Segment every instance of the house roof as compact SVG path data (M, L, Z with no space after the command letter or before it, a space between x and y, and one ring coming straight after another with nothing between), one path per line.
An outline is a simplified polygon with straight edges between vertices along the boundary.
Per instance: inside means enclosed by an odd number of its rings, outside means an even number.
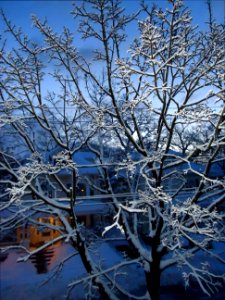
M98 160L97 155L86 148L78 151L73 154L73 159L76 164L78 171L79 175L99 175L99 171L97 166ZM190 162L190 166L187 162L182 162L178 165L167 168L166 167L164 172L167 174L170 172L175 170L179 172L185 172L190 173L197 172L202 174L205 169L205 164L202 163ZM220 163L221 162L216 162L211 165L210 170L208 176L214 178L221 177L225 176L225 158L224 161ZM169 149L168 154L166 161L170 163L177 159L181 159L185 156L182 153L171 149ZM51 156L52 157L56 154L64 150L58 146L52 150L45 154L47 162ZM129 154L132 161L136 162L142 158L141 154L135 151L131 151ZM127 173L126 168L117 171L117 177L122 177L127 178ZM69 175L71 171L65 168L58 173L61 175ZM139 164L136 165L134 172L135 174L139 174L140 170ZM117 155L119 155L119 148L118 151ZM26 163L26 160L23 161Z
M79 175L97 175L99 174L97 166L96 167L97 161L97 156L93 153L89 151L80 151L73 154L73 160L76 164L76 166L78 170ZM72 172L67 168L63 168L58 174L59 174L62 176L68 175Z
M206 166L206 164L192 162L186 163L188 162L183 162L178 165L172 166L168 168L165 169L165 173L169 174L168 173L173 171L182 172L192 173L196 172L202 174L204 173ZM220 178L224 176L225 176L225 169L223 168L223 164L218 162L214 162L211 166L208 173L208 177L213 178Z
M78 151L80 152L76 152L73 156L73 159L77 166L79 174L85 175L88 174L96 175L98 174L98 170L96 166L92 166L90 165L94 165L97 163L97 159L96 155L92 152L88 151Z
M76 216L89 215L105 215L109 213L111 207L109 203L107 202L103 202L100 197L96 199L93 199L77 200L76 204L74 208L74 209ZM0 215L2 219L2 222L9 218L13 218L14 215L19 213L20 208L15 205L13 205L10 211L10 209L6 209L0 212ZM34 217L42 216L40 217L49 216L49 214L47 213L42 212L40 213L36 212ZM29 210L28 210L21 212L22 217L23 216L30 216L31 214ZM28 204L28 205L32 202L34 202L34 200L25 200L24 199L23 204ZM68 204L69 199L63 199L65 200L60 200L60 203Z

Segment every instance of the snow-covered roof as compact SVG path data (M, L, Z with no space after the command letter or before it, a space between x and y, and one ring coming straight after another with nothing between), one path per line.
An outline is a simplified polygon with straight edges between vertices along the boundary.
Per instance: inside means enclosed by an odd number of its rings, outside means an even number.
M78 151L80 152L76 152L73 156L73 160L75 163L78 170L79 175L97 175L99 174L98 169L96 166L97 162L97 158L95 154L93 152L87 151ZM67 175L69 175L71 172L72 171L66 168L64 169L62 169L58 174L62 176Z
M104 203L101 199L102 198L96 198L98 199L93 199L77 200L74 210L76 215L78 216L89 215L105 215L109 213L110 211L110 204L107 202ZM2 220L2 222L7 219L14 216L14 215L19 213L19 216L28 217L32 214L34 213L30 211L22 209L23 208L18 206L14 205L10 209L6 209L0 212L0 216ZM23 207L24 209L24 205L31 205L31 203L37 200L24 200L23 203ZM64 204L67 205L69 201L68 199L63 199L65 200L60 200L60 204ZM43 212L39 213L35 212L35 217L41 216L45 216L45 213ZM47 212L46 215L46 216L50 216ZM21 210L21 213L18 212Z
M166 169L165 172L165 173L169 173L173 171L183 172L190 173L197 172L201 174L203 174L205 170L206 165L205 165L198 163L192 162L186 163L188 162L184 162L176 166L172 166ZM225 176L225 171L221 163L213 163L210 168L208 173L208 177L213 178L220 178L224 176Z
M225 158L224 161L221 163L217 162L212 164L210 170L210 176L214 178L217 177L221 177L225 176Z
M97 159L96 155L92 152L88 151L81 151L77 152L73 155L73 159L77 166L80 175L81 174L83 175L88 174L92 174L92 175L96 174L96 175L98 174L98 170L96 166L89 166L97 163Z

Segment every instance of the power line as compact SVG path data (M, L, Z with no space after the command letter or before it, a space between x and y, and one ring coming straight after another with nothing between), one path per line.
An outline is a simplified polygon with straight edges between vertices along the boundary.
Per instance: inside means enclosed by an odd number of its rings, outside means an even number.
M122 107L117 106L103 107L91 107L77 108L76 105L72 106L74 105L64 107L62 106L47 106L46 104L46 108L44 107L34 107L37 111L39 108L40 112L42 110L46 113L50 112L49 111L49 109L56 110L60 110L69 109L69 110L73 109L77 111L77 112L82 111L82 112L87 111L91 112L92 111L98 111L107 113L107 110L114 109L118 109L118 108L122 110L123 109L128 112L132 108L130 107ZM146 107L136 107L131 110L135 111L145 111L160 110L163 108L161 107L156 107L152 106L148 108ZM169 106L169 109L175 110L179 108L179 106ZM224 106L223 105L221 102L221 105L213 105L213 108L220 108ZM196 106L198 104L192 103L188 103L188 107L190 107L190 105ZM12 109L17 110L21 110L21 108L17 108L15 107ZM60 114L60 113L56 111L53 113L57 113ZM212 109L212 107L208 107ZM0 107L1 109L1 105Z
M123 193L119 194L110 194L104 195L102 194L93 196L89 196L77 197L76 200L79 201L83 201L99 199L113 199L114 197L119 198L125 198L123 197L129 198L133 198L134 196L136 200L137 198L137 203L140 199L138 197L141 195L138 193ZM86 203L84 202L75 202L74 208L76 211L76 206L83 207L89 207L93 205L101 206L104 205L110 205L115 204L115 203L115 200L107 201L97 202L95 201ZM184 188L179 194L187 197L197 189L195 188ZM38 204L36 200L21 200L22 204L30 204L30 205L34 204ZM60 199L54 201L57 203L69 202L72 201L68 198L63 198L65 199ZM124 200L119 200L119 204L120 203L134 202L131 200L127 199L122 199ZM170 198L172 196L168 193L174 193L174 190L165 190L166 194L167 192ZM38 200L40 205L41 204L45 204L46 205L47 204L40 200ZM1 204L7 203L9 202L3 201L5 202L1 202ZM221 193L223 192L221 189ZM209 192L209 196L210 198L210 194Z

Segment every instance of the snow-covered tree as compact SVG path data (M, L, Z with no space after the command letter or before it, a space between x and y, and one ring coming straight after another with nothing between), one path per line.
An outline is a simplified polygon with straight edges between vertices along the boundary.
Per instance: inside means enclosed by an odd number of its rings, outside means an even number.
M9 32L16 40L18 46L8 53L7 42L1 50L1 75L0 79L1 95L1 124L12 127L30 151L29 161L23 166L16 157L1 151L0 166L14 178L8 178L10 197L8 202L2 206L2 211L15 203L21 209L7 219L3 219L3 228L11 228L13 220L28 218L24 212L43 211L59 216L62 223L60 239L70 240L79 253L89 275L86 279L96 286L104 299L118 299L123 296L141 299L159 299L161 274L168 268L176 265L181 268L186 286L193 278L208 296L217 290L217 283L223 280L223 275L213 273L204 260L198 265L194 257L203 258L205 253L224 264L223 259L213 251L215 243L224 243L224 215L221 209L225 198L224 170L220 166L224 159L225 130L224 49L225 40L224 27L211 21L209 30L204 32L193 26L190 12L180 0L171 1L165 11L154 6L150 8L143 2L137 14L126 16L119 1L109 0L89 0L74 6L72 14L80 23L79 30L83 39L93 41L97 49L87 58L80 54L72 32L65 28L62 34L56 34L48 24L33 16L34 25L44 37L44 43L41 47L31 41L18 30L2 15ZM104 271L92 259L76 218L76 181L79 175L72 155L84 146L97 156L96 163L99 169L99 192L111 194L115 216L113 223L104 230L103 235L114 227L119 228L137 257L135 262L142 267L145 273L146 289L142 296L132 295L113 277L107 274L135 261L127 259L123 263ZM54 181L68 194L68 190L57 175L62 169L70 169L73 185L71 201L66 204L45 195L39 182L43 176ZM32 138L27 127L27 119L36 124L45 132L51 144L62 149L53 162L47 160L37 140ZM133 42L128 52L124 52L127 28L137 17L141 18L145 13L145 19L139 22L139 36ZM24 205L20 199L28 189L36 195L37 202L31 206ZM55 91L50 91L45 82L50 82L50 77ZM191 191L186 191L186 185L194 179ZM114 183L122 178L122 188ZM207 128L211 128L209 134L203 134ZM70 288L78 284L79 280L71 284ZM194 131L196 136L190 141ZM121 190L124 194L121 202ZM16 169L12 163L15 159ZM50 64L46 63L46 55Z

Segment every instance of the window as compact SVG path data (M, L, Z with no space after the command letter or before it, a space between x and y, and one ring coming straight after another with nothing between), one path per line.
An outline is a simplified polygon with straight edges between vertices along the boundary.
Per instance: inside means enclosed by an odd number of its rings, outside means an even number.
M85 196L86 194L86 188L84 184L80 183L77 185L76 191L76 195L79 196Z
M86 216L78 216L77 218L77 222L80 224L86 225Z
M42 231L42 236L45 237L52 235L51 234L51 232L49 231L44 231L43 233Z

